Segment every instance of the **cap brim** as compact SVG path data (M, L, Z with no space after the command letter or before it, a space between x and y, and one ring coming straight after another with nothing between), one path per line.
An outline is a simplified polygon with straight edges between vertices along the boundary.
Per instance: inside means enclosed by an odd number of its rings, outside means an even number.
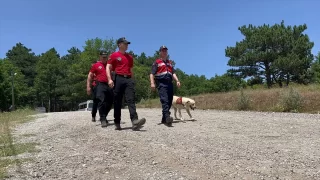
M123 43L127 44L131 44L131 42L125 40L125 41L118 42L117 44Z

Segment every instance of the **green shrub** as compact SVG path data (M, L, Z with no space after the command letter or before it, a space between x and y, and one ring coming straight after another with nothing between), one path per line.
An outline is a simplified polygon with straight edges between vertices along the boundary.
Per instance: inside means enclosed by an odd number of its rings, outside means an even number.
M282 107L284 112L298 112L299 110L302 106L302 98L298 91L294 90L291 86L289 89L289 90L282 93L280 101Z
M240 92L240 96L238 100L238 109L241 110L248 110L250 107L250 99L248 95L244 93L243 89L241 87Z

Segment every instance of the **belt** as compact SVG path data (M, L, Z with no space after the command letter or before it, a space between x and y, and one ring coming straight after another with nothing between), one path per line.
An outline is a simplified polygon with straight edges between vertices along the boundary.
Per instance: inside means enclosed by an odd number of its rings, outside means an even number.
M127 75L117 74L115 75L120 76L126 78L131 78L131 75Z
M172 83L172 79L156 79L156 82L161 83Z
M96 80L97 84L101 84L99 83L104 84L109 84L106 82L97 81Z

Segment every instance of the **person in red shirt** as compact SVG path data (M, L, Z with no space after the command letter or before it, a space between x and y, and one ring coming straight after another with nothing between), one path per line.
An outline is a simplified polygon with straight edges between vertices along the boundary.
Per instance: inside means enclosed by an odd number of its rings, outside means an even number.
M162 123L168 126L172 126L173 119L170 115L170 109L172 104L173 98L173 85L172 81L173 79L177 82L177 87L180 88L180 83L176 74L171 60L168 60L168 48L164 45L160 47L159 52L160 58L156 59L152 66L150 76L151 87L153 91L157 87L160 99L160 101L162 105L162 119L161 123Z
M91 68L88 75L87 82L87 94L90 95L92 91L90 86L92 82L93 76L94 73L96 76L96 97L98 104L97 108L99 111L100 118L101 124L102 127L106 127L108 124L108 122L106 118L111 109L113 102L113 93L112 89L108 86L108 80L106 74L106 66L108 58L107 57L107 52L105 51L101 51L99 61L94 64Z
M117 44L120 51L115 52L111 54L107 63L107 69L108 83L110 87L114 89L114 122L117 130L121 130L120 122L121 120L121 113L122 99L124 94L127 102L131 120L132 124L132 130L139 130L146 121L146 118L138 119L138 115L136 111L135 98L135 84L132 78L133 74L132 67L133 69L133 57L129 54L126 51L130 42L123 37L117 40ZM115 75L113 79L110 70L114 70Z

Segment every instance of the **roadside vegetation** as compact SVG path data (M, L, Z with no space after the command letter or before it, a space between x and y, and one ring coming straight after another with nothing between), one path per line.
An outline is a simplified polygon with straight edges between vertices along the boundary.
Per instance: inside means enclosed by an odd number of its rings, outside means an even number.
M12 131L15 126L21 123L24 123L34 119L31 115L37 114L36 113L36 112L30 109L26 108L27 109L19 109L16 111L11 112L7 113L0 113L0 179L5 178L6 176L6 169L9 165L16 164L14 165L19 165L23 162L30 159L21 159L14 157L16 156L23 153L29 152L29 153L37 151L36 147L37 143L17 143L13 137Z

